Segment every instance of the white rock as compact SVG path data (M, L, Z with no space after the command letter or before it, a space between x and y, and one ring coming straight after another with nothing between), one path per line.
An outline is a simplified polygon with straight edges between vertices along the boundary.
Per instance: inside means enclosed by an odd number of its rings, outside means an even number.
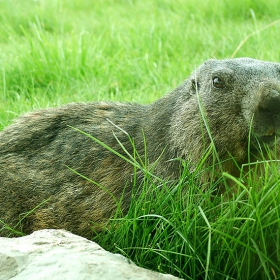
M162 274L144 269L139 267L124 257L118 254L113 254L104 250L97 244L84 238L75 235L63 230L40 230L28 236L16 238L0 238L0 280L5 280L9 279L18 280L48 280L65 279L69 280L98 279L110 279L114 280L125 279L153 280L162 279L179 279L173 276Z

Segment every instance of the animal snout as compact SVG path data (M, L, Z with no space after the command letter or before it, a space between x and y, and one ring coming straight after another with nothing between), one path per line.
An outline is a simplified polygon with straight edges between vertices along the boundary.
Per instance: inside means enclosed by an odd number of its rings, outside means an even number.
M261 113L263 113L273 115L280 115L280 94L279 90L273 89L271 89L268 94L264 96L260 103L258 108Z

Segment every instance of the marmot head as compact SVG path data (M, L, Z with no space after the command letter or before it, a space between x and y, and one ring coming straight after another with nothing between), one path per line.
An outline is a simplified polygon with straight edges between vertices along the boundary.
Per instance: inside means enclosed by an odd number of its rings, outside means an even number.
M180 113L188 120L181 122L180 129L187 131L187 125L191 134L191 138L196 139L201 136L201 127L208 127L207 134L211 134L208 138L212 138L219 155L223 158L228 158L229 154L235 157L237 161L242 162L248 154L248 147L253 150L257 147L261 147L264 143L268 145L274 145L280 138L280 63L266 62L248 58L240 58L236 59L216 60L208 60L197 69L193 73L177 91L181 96L185 93L185 97L180 98L181 106L183 108ZM206 116L197 126L197 115ZM189 145L183 153L187 154L192 153ZM190 126L195 126L196 133ZM180 139L186 143L187 139Z

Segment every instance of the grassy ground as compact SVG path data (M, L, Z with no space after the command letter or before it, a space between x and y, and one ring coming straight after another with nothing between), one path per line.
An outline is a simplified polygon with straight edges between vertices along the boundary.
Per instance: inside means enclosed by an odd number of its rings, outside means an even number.
M24 0L0 0L0 129L4 128L18 115L34 109L55 106L74 101L113 100L147 103L154 101L179 84L202 62L208 58L251 57L265 60L280 61L279 43L280 19L279 12L280 2L275 0L257 1L223 1L115 0ZM143 187L148 190L134 202L126 218L117 221L117 228L113 225L98 241L105 248L126 255L139 265L163 272L170 273L186 279L275 279L280 276L280 233L279 186L276 166L271 165L273 176L267 171L262 179L244 177L245 183L238 181L239 190L234 198L213 198L210 190L202 194L196 186L196 174L188 174L188 195L184 195L186 184L183 179L167 193L164 187L160 191L150 182Z

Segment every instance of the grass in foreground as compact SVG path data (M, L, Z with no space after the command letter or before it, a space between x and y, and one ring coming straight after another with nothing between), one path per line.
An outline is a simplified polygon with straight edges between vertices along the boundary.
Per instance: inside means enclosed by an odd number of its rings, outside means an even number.
M278 279L280 274L280 189L279 160L275 160L275 149L260 145L259 150L260 154L255 162L250 162L240 167L240 177L236 178L225 172L204 188L201 181L203 174L213 169L210 165L206 170L201 163L192 173L186 161L181 161L183 169L182 175L178 182L173 183L162 181L152 174L147 165L147 160L142 161L136 150L126 160L132 164L145 175L144 179L140 187L142 191L139 196L139 186L135 185L135 194L132 198L131 206L126 217L120 212L108 223L108 227L94 239L107 250L121 253L141 266L164 273L169 273L185 279ZM112 149L88 134L84 135L115 153ZM206 152L200 163L206 162L210 154ZM214 155L216 166L223 166L218 158ZM217 190L220 186L226 191L221 194Z
M106 249L114 252L121 253L134 261L138 265L164 273L169 273L185 279L278 279L280 275L280 188L279 177L276 173L276 164L267 162L265 169L266 176L259 177L256 173L248 180L249 173L243 174L244 178L236 179L227 174L223 177L235 179L237 189L234 195L230 187L225 194L220 196L214 193L218 182L212 185L208 190L202 192L198 182L201 170L191 174L186 169L180 181L171 187L164 184L160 186L153 183L151 179L147 178L143 185L143 192L138 198L134 197L127 217L112 219L107 230L99 235L95 240ZM275 167L274 172L270 173Z

